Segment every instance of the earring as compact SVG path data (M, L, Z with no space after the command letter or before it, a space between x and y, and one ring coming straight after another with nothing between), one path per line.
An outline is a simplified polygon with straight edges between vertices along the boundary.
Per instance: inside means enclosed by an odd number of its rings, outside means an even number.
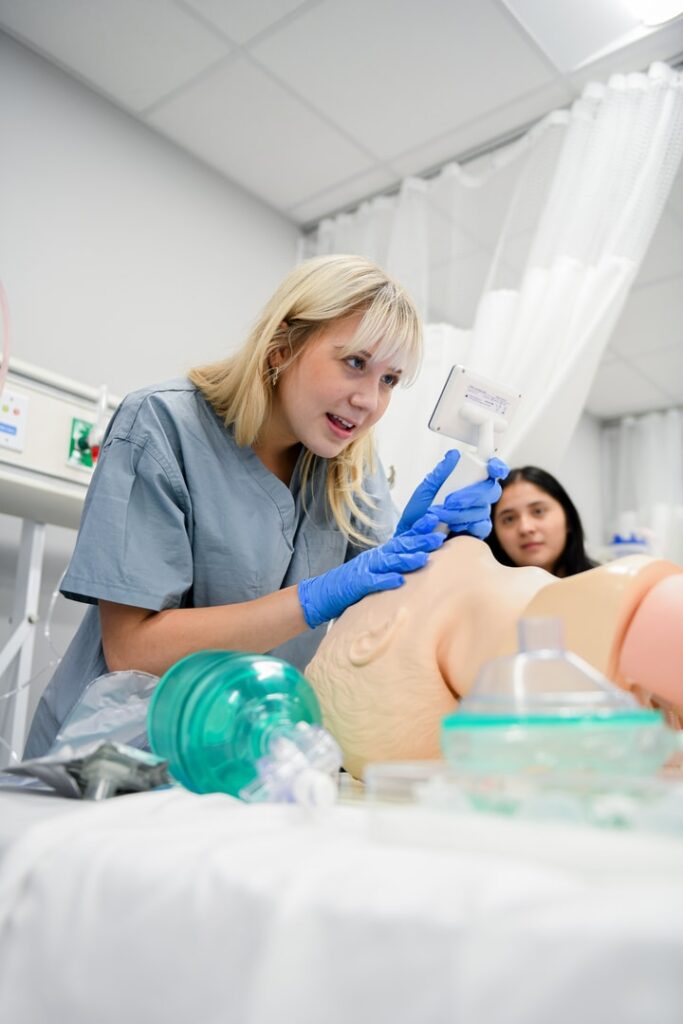
M280 368L277 366L272 368L271 375L271 386L274 388L277 384L280 372Z

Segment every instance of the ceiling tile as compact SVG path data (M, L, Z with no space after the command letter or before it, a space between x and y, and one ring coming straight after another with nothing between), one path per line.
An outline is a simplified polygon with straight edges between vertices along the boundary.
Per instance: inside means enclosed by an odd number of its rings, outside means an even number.
M641 23L625 4L616 3L612 0L590 0L590 14L584 13L574 0L520 0L503 0L504 3L560 71L566 72L578 67L603 50L610 47L625 34L641 28Z
M356 176L303 202L291 207L286 211L298 224L307 225L318 221L330 213L355 205L367 197L373 197L397 184L394 176L381 167Z
M282 89L246 58L238 58L218 69L153 111L146 120L165 134L268 203L282 210L304 201L309 196L370 168L368 158L309 109ZM314 158L305 159L308 151L315 154Z
M454 159L468 152L537 121L552 110L569 105L574 97L563 83L558 81L510 102L502 102L495 110L477 117L437 138L426 141L408 149L406 145L409 140L408 132L404 133L402 151L389 155L388 160L399 176L419 173Z
M0 24L13 34L129 109L140 111L199 73L229 51L229 46L204 27L191 15L170 0L100 0L96 3L85 0L61 0L51 3L40 0L0 0Z
M653 352L645 356L634 357L630 361L635 368L641 371L643 375L668 394L673 402L683 402L683 338L678 346Z
M393 0L329 0L307 11L254 47L253 54L287 85L309 99L331 119L381 159L414 147L498 108L513 98L537 89L554 77L546 61L494 0L449 0L423 0L419 3L397 3Z
M620 360L600 366L586 404L586 411L601 418L608 418L668 407L671 403L671 398L657 387L643 378L642 373Z
M611 349L619 354L630 357L683 344L683 276L679 275L647 286L635 287L629 296L610 341Z
M309 7L312 0L245 0L199 0L183 0L186 4L195 10L238 44L244 44L251 38L269 28L298 9Z

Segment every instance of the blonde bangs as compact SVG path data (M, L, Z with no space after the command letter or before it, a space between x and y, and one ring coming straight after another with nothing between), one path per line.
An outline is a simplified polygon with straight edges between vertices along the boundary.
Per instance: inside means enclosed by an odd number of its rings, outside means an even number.
M378 292L363 315L357 331L348 346L343 351L343 356L362 351L372 352L372 361L389 363L401 373L401 384L408 385L414 381L420 369L422 354L422 334L421 325L412 305L391 282Z

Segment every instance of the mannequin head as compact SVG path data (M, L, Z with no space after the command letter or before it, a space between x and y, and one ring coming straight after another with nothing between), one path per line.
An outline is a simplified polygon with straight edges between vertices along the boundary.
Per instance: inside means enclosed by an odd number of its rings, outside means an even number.
M359 778L367 761L438 758L440 718L456 709L459 697L468 692L481 666L515 630L517 620L532 597L555 578L539 568L509 568L498 563L485 543L466 536L453 538L431 556L427 567L409 575L401 589L373 594L346 610L325 638L305 673L319 697L325 721L344 751L346 769Z

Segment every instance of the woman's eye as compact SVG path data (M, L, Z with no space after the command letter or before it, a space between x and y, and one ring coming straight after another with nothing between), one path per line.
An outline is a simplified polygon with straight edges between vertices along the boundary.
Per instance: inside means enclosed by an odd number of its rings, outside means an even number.
M398 376L393 374L387 374L382 377L383 383L390 388L396 387L399 382Z
M351 356L346 358L346 362L352 369L361 370L365 369L366 361L362 357L358 356Z

